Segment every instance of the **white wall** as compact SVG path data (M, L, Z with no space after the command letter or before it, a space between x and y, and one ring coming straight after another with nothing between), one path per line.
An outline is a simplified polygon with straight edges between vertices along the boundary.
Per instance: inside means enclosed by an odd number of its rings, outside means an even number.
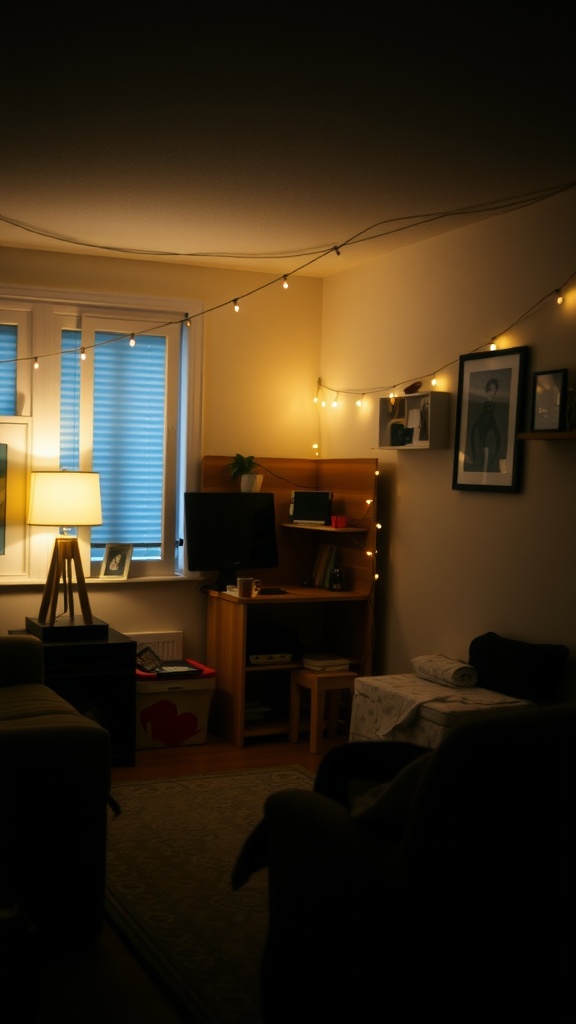
M375 668L385 672L409 671L412 656L439 651L466 660L470 639L488 630L519 639L566 643L576 655L576 517L576 442L522 442L525 459L522 492L515 494L465 492L452 490L453 448L441 451L379 452L381 479L380 519L384 522L379 553L381 572L377 604L380 643ZM439 376L439 389L452 392L452 446L459 358L505 331L499 346L529 345L531 355L526 399L529 413L532 371L567 367L576 384L576 278L572 280L562 307L551 296L511 330L505 329L576 271L576 196L573 192L519 212L499 216L416 246L407 246L395 254L324 281L321 379L335 390L381 388L383 394L398 381L423 380L423 389L430 387L430 375L445 364L451 364ZM322 455L347 457L373 455L378 442L378 395L374 394L361 412L341 391L338 411L328 405L321 415Z
M378 394L371 395L361 411L342 392L339 410L316 411L312 401L318 375L334 389L384 389L402 380L423 379L447 363L438 387L451 392L454 413L459 355L475 350L507 327L576 270L576 195L569 194L521 211L496 217L417 246L407 245L391 256L325 280L293 278L288 293L276 285L245 300L238 316L228 306L206 316L203 451L208 454L232 454L238 450L264 456L310 457L312 443L319 438L322 457L373 457L378 440ZM576 654L576 545L574 535L576 503L576 443L526 442L523 490L517 495L452 491L452 452L380 452L381 581L376 585L377 671L408 671L413 655L437 651L466 659L471 638L487 630L522 639L566 643ZM264 276L95 257L72 257L0 248L0 283L166 297L190 295L212 308L268 280ZM94 613L120 630L184 628L188 654L203 658L205 599L195 583L132 584L90 587ZM576 281L561 308L551 299L508 332L502 343L531 346L531 370L568 367L576 377ZM38 614L40 590L0 587L0 629L19 628L25 616Z

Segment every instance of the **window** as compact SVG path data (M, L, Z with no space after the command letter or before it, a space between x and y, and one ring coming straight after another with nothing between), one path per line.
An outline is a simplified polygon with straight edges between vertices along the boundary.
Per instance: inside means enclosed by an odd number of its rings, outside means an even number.
M16 414L16 363L18 337L17 326L13 324L0 324L0 415L7 416L12 416Z
M39 367L35 372L28 354L34 440L30 469L94 470L100 474L103 524L86 531L85 550L90 552L91 574L96 577L107 543L128 543L134 546L130 576L168 576L183 572L183 491L196 485L188 467L198 464L201 441L191 423L199 424L201 345L201 318L196 316L187 327L185 317L201 310L188 301L189 315L168 310L108 309L52 302L31 302L32 338L27 351L37 352ZM0 377L0 414L16 401L16 364L4 364ZM19 343L18 332L0 312L0 359L7 359Z

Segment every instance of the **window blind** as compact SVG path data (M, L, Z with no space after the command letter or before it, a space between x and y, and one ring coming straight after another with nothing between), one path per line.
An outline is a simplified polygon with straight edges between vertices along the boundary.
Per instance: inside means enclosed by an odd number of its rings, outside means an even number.
M131 347L126 337L111 332L95 332L95 347L86 354L93 361L93 416L92 469L100 474L103 523L91 530L92 559L101 559L106 543L128 543L133 545L133 559L161 559L164 476L166 369L166 338L159 336L138 336L135 347ZM79 348L82 343L79 331L66 331L63 346L61 388L61 468L79 469L80 376L85 365L80 359Z

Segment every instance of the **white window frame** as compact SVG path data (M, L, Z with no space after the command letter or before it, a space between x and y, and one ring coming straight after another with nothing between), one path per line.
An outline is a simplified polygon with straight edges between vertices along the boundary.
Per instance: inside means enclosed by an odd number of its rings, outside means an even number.
M150 299L81 293L66 296L46 289L32 293L0 286L0 320L19 324L18 413L31 415L30 471L59 469L60 371L62 329L81 330L89 361L91 340L83 333L94 329L118 331L124 324L126 333L162 333L167 335L166 430L167 459L164 489L161 561L132 560L129 579L142 578L168 579L188 575L184 562L184 490L197 488L202 445L203 302L191 299ZM29 582L45 581L56 532L28 526L29 558ZM91 425L89 409L82 394L80 422L80 469L91 469ZM90 564L89 527L77 531L85 576L98 579L100 562ZM33 370L33 356L39 360L39 370ZM83 373L82 389L90 375Z

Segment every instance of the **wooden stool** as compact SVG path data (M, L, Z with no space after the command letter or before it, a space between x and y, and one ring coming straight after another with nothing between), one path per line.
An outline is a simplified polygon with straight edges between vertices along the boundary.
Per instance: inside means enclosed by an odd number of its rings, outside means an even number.
M349 670L337 671L316 671L305 669L294 669L291 674L291 684L289 730L289 741L298 743L300 728L300 704L301 688L309 689L310 693L311 716L310 721L310 753L319 754L323 733L326 694L328 694L328 711L327 732L330 737L336 735L338 722L338 706L337 691L347 689L352 693L357 673Z

